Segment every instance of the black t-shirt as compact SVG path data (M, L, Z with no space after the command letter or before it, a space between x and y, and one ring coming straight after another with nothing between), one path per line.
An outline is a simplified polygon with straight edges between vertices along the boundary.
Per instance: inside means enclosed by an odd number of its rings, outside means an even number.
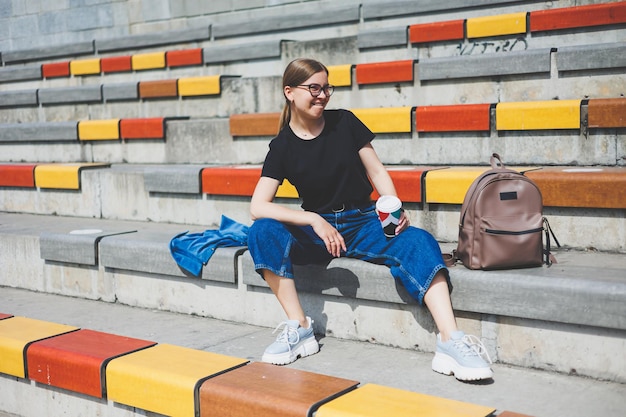
M275 179L281 182L286 179L295 186L303 203L302 208L308 211L329 212L345 203L352 203L368 201L373 190L358 153L360 149L371 141L375 136L354 114L347 110L324 110L325 126L320 136L310 140L303 140L296 136L288 125L270 142L270 149L266 157L261 175Z

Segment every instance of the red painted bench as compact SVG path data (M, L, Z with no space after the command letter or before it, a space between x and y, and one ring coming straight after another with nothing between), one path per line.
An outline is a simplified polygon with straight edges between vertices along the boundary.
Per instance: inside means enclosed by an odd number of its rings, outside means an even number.
M133 119L120 119L120 135L121 139L165 139L165 118L137 118Z
M132 57L129 55L125 56L120 56L104 58L101 59L101 69L103 73L128 72L132 71Z
M383 83L406 82L412 82L414 78L414 65L415 61L411 60L401 60L397 61L383 62L361 64L356 64L356 80L357 84L372 84Z
M203 52L202 48L191 49L170 51L166 51L166 65L169 67L177 67L186 66L203 65Z
M416 166L408 166L404 167L400 166L388 166L387 169L394 183L398 197L404 202L408 202L419 203L424 201L424 191L423 189L424 177L429 171L440 168L442 167ZM371 196L372 201L374 201L379 197L378 193L374 191Z
M68 60L63 62L51 63L42 64L42 74L43 78L70 77L70 64Z
M202 182L202 193L217 195L246 196L248 197L252 195L261 173L261 166L243 166L239 167L233 166L224 166L222 167L212 167L203 169L201 174Z
M89 330L82 329L33 343L26 350L28 373L29 378L37 382L96 397L105 398L106 394L105 370L109 361L117 357L155 345L155 342L131 338Z
M466 105L426 106L417 107L415 112L416 120L416 128L418 132L474 131L490 131L490 120L491 104L468 104Z
M531 11L529 19L531 32L545 31L596 26L626 23L626 1L579 6L536 11Z
M201 187L204 194L223 195L251 197L261 174L261 166L254 166L233 166L207 167L203 169L201 175L202 183ZM422 189L423 177L428 171L441 167L415 166L390 166L388 170L396 188L399 198L405 202L422 202L423 193ZM277 197L298 198L297 193L291 184L285 183L278 189ZM373 192L371 197L373 201L378 198L377 192Z
M20 187L35 188L35 183L34 171L37 164L17 163L0 164L0 187Z
M460 20L456 20L410 25L409 28L409 40L411 44L455 40L464 40L464 30L465 20L461 19Z

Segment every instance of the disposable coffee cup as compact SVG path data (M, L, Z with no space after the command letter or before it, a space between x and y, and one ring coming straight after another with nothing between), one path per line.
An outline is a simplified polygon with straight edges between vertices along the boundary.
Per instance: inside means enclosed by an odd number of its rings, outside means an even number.
M387 237L394 237L396 228L398 225L400 220L402 203L400 199L391 195L383 195L377 200L376 205L377 212L385 235Z

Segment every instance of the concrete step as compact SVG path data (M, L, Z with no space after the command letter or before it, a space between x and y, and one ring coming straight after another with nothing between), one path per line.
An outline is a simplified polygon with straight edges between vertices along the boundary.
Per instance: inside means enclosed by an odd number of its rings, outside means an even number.
M273 295L254 271L245 248L218 248L198 278L178 268L169 252L169 243L174 236L190 229L188 225L9 214L0 214L0 260L6 273L1 276L0 285L75 297L116 302L139 307L184 313L268 327L282 320L283 314ZM461 266L450 268L454 289L452 295L460 327L483 338L492 357L502 363L624 382L626 378L626 362L617 354L625 348L626 258L623 254L569 251L556 251L558 263L553 266L509 271L471 271ZM316 320L316 332L343 339L368 341L431 353L434 345L434 325L427 311L415 303L393 279L387 268L341 257L326 266L307 266L297 269L297 282L306 311ZM455 245L442 244L442 251L450 252ZM193 227L192 232L205 230Z

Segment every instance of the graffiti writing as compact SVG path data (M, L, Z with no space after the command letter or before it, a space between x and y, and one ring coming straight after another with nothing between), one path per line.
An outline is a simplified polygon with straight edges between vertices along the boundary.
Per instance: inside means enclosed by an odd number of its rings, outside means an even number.
M521 37L513 40L489 41L477 41L466 43L460 43L457 47L461 55L476 55L488 53L508 52L528 50L528 44L525 38Z

